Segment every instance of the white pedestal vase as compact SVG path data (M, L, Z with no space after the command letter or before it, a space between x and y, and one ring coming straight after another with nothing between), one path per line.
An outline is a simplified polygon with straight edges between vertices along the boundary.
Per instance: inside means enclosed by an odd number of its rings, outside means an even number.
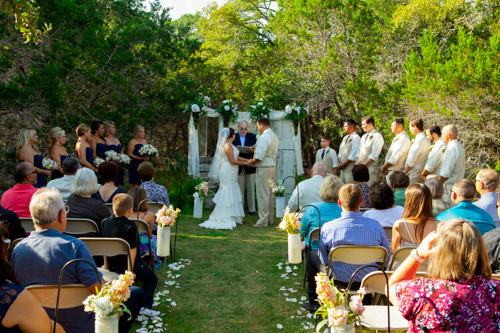
M354 323L350 323L352 324L347 324L343 326L333 327L332 325L330 328L330 333L354 333L355 331L355 327Z
M164 226L165 227L159 226L158 225L157 234L157 256L162 257L166 257L170 255L170 227Z
M193 219L194 218L202 218L203 216L203 210L204 198L196 198L195 196L194 201Z
M285 201L285 197L275 197L275 203L276 213L276 217L281 218L284 216L284 211L286 207Z
M110 316L101 317L96 315L95 318L95 333L117 333L120 331L118 330L119 326L118 313L117 314L109 315Z
M301 245L301 243L300 234L288 234L288 262L291 264L300 264L302 260Z

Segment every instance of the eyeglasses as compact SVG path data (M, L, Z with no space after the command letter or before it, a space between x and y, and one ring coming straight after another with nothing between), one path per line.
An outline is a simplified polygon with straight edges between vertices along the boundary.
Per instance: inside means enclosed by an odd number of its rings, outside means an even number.
M67 205L65 205L64 209L66 214L69 213L70 209L71 208Z
M35 170L29 173L30 174L35 174L38 172Z
M247 131L249 129L247 128L240 128L240 130Z

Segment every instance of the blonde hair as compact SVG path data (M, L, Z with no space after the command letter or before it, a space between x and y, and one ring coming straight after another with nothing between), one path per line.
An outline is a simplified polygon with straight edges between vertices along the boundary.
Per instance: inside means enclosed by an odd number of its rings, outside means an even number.
M49 149L53 147L55 145L56 141L56 139L64 135L65 135L65 131L63 130L59 127L53 127L49 132L47 136L48 141L48 145Z
M108 134L109 129L113 124L116 128L116 126L115 122L111 121L106 121L102 124L104 124L104 128L105 132L104 131L104 136L105 138Z
M139 132L140 131L145 129L143 125L138 124L134 126L133 130L133 134L136 138Z
M117 217L124 216L127 211L132 208L133 208L133 198L129 194L123 193L121 193L116 195L113 199L112 203L114 215Z
M339 199L343 208L347 211L354 211L358 210L361 204L362 198L362 194L360 190L357 185L353 184L347 184L342 186L339 192Z
M87 124L81 123L76 129L76 133L78 137L80 137L84 135L90 128Z
M472 222L461 219L454 219L452 220L442 221L438 224L437 231L439 237L436 243L434 252L430 258L428 271L432 278L455 281L466 278L470 278L474 275L479 275L491 280L492 272L487 251L482 237L479 231Z
M334 175L326 177L320 188L321 200L328 203L337 203L339 199L339 192L340 188L344 185L340 178Z
M35 131L35 130L30 128L26 129L24 128L20 130L17 136L17 140L16 145L17 152L19 152L20 149L28 144Z

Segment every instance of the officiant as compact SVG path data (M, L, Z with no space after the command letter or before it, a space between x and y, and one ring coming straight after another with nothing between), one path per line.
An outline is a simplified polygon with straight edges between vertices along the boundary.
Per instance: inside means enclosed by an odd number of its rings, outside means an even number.
M239 166L238 183L239 183L244 203L245 197L245 189L246 187L248 211L250 215L256 215L255 198L255 178L256 168L248 166ZM256 143L256 135L248 132L249 125L245 120L238 124L238 132L235 137L233 145L237 147L241 146L246 147L253 147ZM247 159L253 159L253 149L246 153L240 149L240 157Z

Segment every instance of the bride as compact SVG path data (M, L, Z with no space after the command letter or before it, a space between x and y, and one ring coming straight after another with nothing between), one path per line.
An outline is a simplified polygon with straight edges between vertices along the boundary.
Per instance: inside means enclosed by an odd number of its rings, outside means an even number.
M235 228L237 223L241 225L244 214L241 191L238 184L238 166L243 165L251 165L250 160L239 157L239 151L232 143L235 138L235 132L233 128L223 128L219 134L216 151L209 172L209 177L213 180L220 183L219 189L213 199L216 205L208 220L198 225L201 227L212 229L231 229Z

